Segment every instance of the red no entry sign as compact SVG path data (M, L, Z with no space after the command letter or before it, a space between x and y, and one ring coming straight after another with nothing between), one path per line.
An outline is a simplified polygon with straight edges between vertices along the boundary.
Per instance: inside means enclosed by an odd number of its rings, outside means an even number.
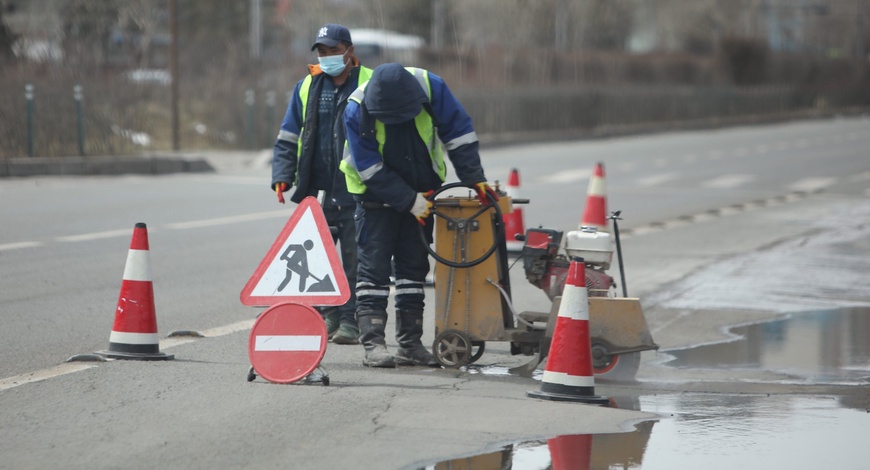
M307 376L318 366L325 353L327 341L327 330L320 314L310 306L292 303L280 303L269 308L262 313L255 322L250 333L248 349L250 362L257 374L273 383L293 383Z

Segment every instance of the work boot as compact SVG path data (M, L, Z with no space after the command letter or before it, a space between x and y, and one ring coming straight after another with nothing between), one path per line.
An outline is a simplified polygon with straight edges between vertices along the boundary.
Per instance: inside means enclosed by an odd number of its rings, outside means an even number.
M360 332L358 327L349 323L342 323L336 332L332 337L333 344L344 344L346 345L359 344L359 338Z
M327 338L331 340L340 327L340 312L334 309L322 313L323 318L326 325L327 331Z
M427 351L421 340L423 332L423 312L403 311L401 310L397 312L396 325L396 338L399 344L398 352L395 356L395 360L398 365L415 365L435 367L439 365L433 355Z
M385 342L385 329L387 318L386 313L368 311L368 312L358 312L358 322L360 334L359 341L363 344L365 351L365 356L363 360L363 365L371 367L390 368L394 368L396 365L393 355L388 352Z

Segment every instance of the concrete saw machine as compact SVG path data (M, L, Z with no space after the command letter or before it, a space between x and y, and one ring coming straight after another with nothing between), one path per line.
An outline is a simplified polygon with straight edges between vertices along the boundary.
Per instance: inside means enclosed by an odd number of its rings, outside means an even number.
M489 196L486 205L480 202L469 186L451 182L430 195L435 223L435 249L427 244L430 255L437 261L435 268L435 339L432 352L441 366L457 368L472 364L481 358L489 341L509 341L511 354L533 356L528 363L511 369L511 373L528 376L546 359L570 263L573 258L582 258L586 267L586 284L589 296L590 334L595 378L616 381L633 381L640 364L640 352L659 348L653 341L638 298L626 296L623 277L623 297L616 297L614 279L606 272L610 267L615 242L621 269L622 260L617 227L618 211L613 216L615 240L607 232L585 227L568 233L563 243L563 231L535 227L526 231L519 256L528 282L542 290L552 303L548 312L525 311L517 313L513 308L503 214L512 212L514 204L528 204L529 200L512 198L495 185L499 199Z

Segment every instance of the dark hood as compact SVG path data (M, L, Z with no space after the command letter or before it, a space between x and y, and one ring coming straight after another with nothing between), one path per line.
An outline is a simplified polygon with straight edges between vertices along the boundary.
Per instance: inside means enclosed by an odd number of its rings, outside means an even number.
M415 77L400 64L396 63L389 63L378 66L374 71L366 87L364 103L368 113L385 124L396 124L414 119L421 112L422 104L428 101L428 96Z

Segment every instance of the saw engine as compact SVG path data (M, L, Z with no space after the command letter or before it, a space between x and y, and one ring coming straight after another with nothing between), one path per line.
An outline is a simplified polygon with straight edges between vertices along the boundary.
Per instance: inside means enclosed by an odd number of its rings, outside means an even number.
M551 301L563 293L571 258L578 257L584 260L586 277L585 282L589 297L609 297L610 289L616 286L613 278L605 272L610 266L612 254L610 234L603 232L599 232L594 228L582 227L580 231L569 232L566 241L565 254L560 254L563 232L557 230L541 228L532 228L527 231L522 252L523 263L526 279L533 285L543 290Z

